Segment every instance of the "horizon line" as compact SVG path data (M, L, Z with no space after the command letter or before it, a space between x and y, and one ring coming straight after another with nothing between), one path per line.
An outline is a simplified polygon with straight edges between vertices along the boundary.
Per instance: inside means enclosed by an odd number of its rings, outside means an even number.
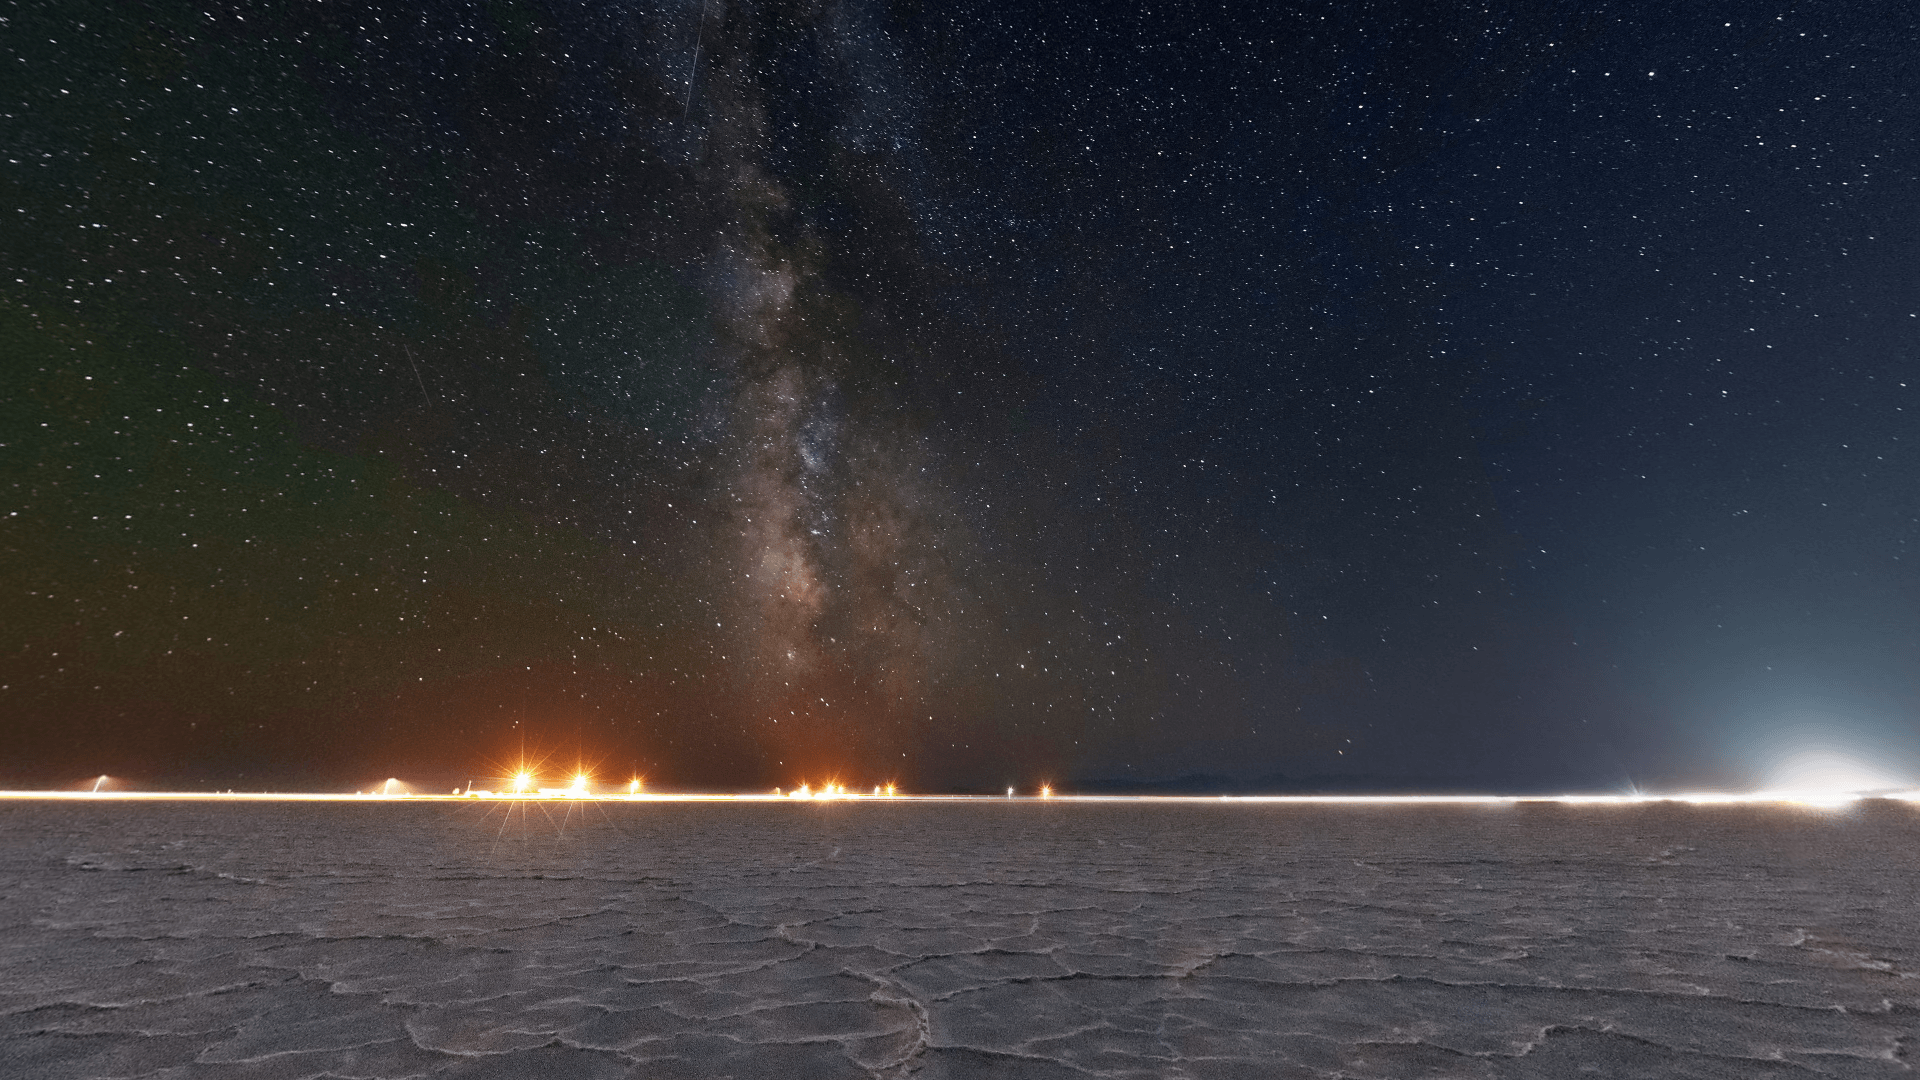
M241 791L0 790L0 801L99 801L144 802L171 801L241 802L452 803L492 802L703 803L728 802L757 803L865 802L876 803L1020 803L1161 804L1496 805L1537 804L1623 806L1673 802L1700 805L1780 804L1834 807L1871 799L1920 804L1920 788L1911 789L1825 790L1697 791L1662 793L1464 794L1272 794L1268 795L1078 794L1051 792L1010 793L1003 795L828 792L598 792L573 789L526 792L470 791L444 794L403 791L309 792Z

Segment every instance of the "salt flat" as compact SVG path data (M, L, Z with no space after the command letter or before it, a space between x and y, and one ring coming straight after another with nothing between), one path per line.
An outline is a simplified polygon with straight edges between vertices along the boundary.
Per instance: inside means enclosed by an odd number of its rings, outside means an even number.
M0 1074L9 1077L1381 1077L1883 1077L1913 1073L1920 1021L1920 808L1871 800L1842 811L1685 805L1428 807L988 803L858 803L658 805L25 803L0 806Z

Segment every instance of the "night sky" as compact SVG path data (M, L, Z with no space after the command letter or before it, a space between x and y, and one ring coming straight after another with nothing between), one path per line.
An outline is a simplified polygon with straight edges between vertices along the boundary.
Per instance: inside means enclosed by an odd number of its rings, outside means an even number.
M141 784L355 786L393 775L444 788L530 757L668 788L763 789L831 778L945 792L1055 783L1069 790L1623 790L1629 785L1758 784L1784 755L1837 752L1904 778L1920 771L1920 146L1920 18L1902 1L1806 5L1486 4L594 3L20 3L0 21L0 376L0 784L55 785L108 773Z

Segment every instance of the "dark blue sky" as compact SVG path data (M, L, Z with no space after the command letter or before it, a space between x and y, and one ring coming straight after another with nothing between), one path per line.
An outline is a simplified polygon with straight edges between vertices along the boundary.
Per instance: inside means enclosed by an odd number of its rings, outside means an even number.
M1609 646L1688 746L1742 769L1777 728L1831 728L1858 752L1897 748L1912 767L1917 620L1911 551L1920 504L1915 485L1915 237L1898 225L1915 192L1913 58L1889 44L1908 23L1897 9L1850 5L1809 18L1754 8L1626 25L1552 74L1487 137L1466 140L1434 182L1480 192L1473 206L1458 195L1434 236L1459 270L1451 329L1488 349L1488 378L1474 397L1490 429L1483 444L1504 515L1528 546L1515 578L1521 594L1562 609L1581 633Z

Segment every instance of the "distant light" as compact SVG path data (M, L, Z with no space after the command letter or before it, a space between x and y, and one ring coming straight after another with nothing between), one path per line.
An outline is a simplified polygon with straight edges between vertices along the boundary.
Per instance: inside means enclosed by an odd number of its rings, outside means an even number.
M1910 782L1864 762L1844 752L1826 748L1808 748L1788 755L1776 762L1767 777L1768 789L1775 792L1821 798L1908 787Z

